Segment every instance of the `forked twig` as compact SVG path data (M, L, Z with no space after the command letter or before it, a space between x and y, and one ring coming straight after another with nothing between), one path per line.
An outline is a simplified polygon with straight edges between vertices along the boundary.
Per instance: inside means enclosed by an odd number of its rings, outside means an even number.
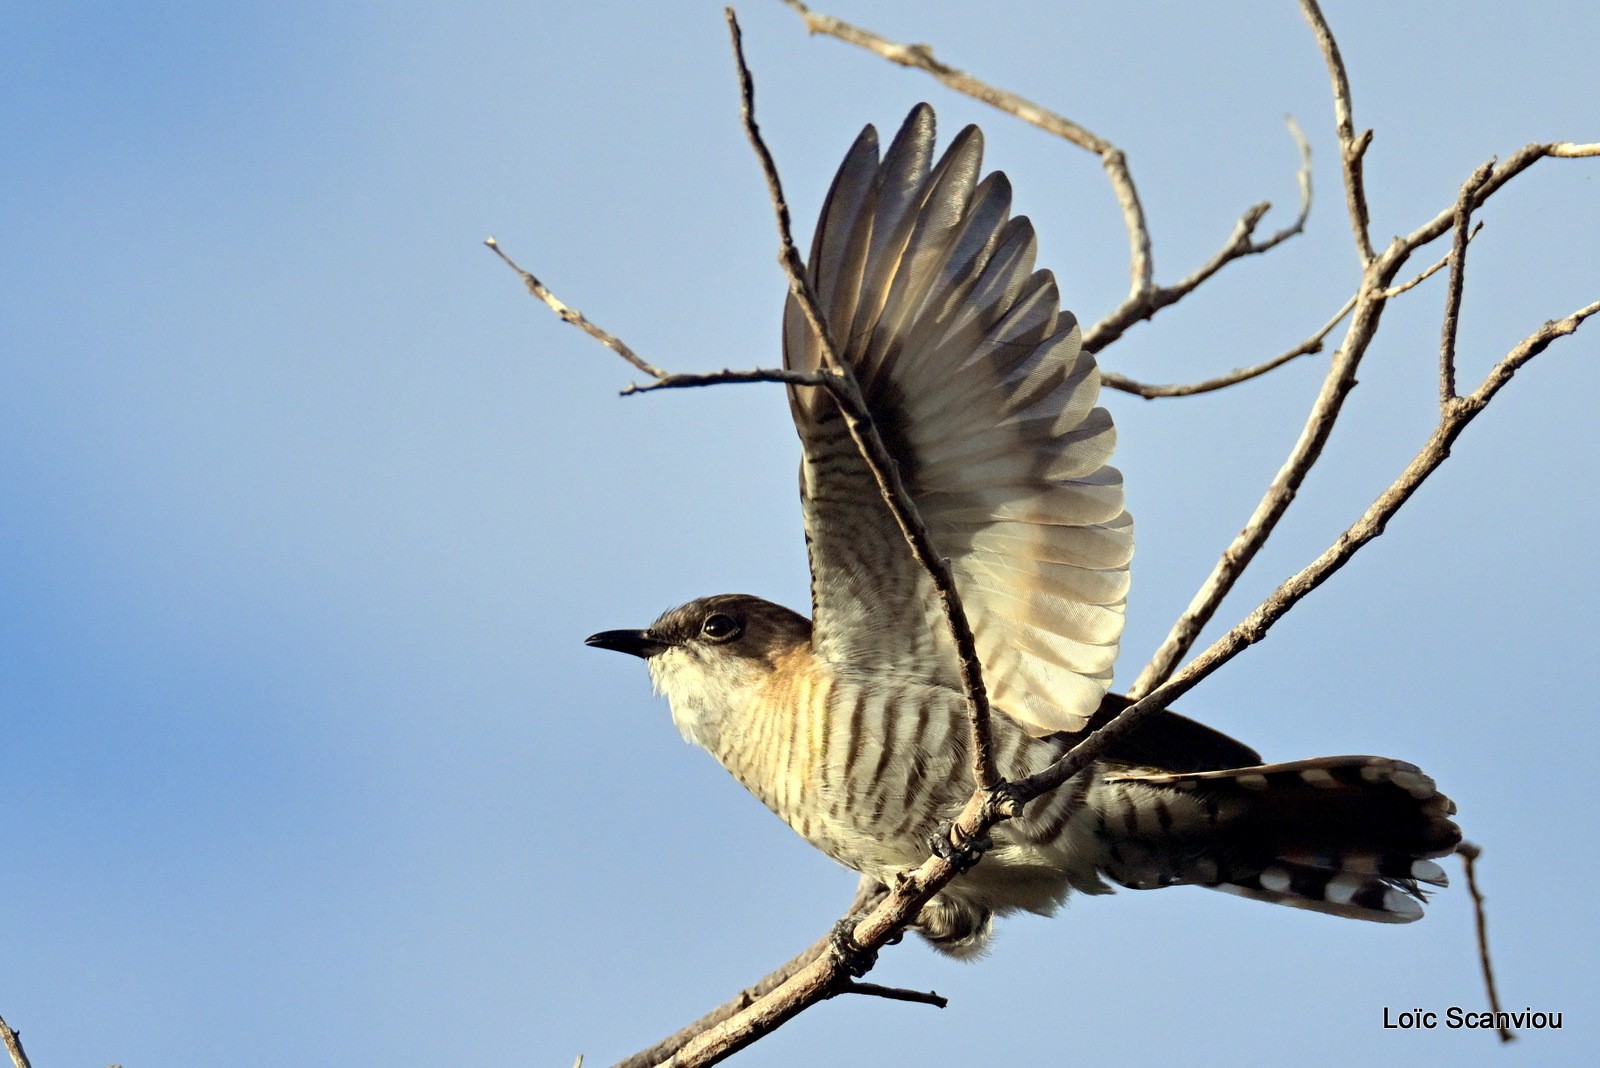
M1099 353L1137 323L1153 318L1156 313L1179 302L1231 262L1268 252L1293 236L1303 233L1312 205L1311 148L1293 117L1286 116L1287 126L1300 152L1301 164L1297 174L1300 197L1298 213L1290 224L1261 240L1255 238L1255 230L1270 209L1270 202L1260 202L1244 212L1226 243L1208 261L1172 286L1151 286L1126 298L1121 304L1084 332L1083 343L1087 351Z
M1373 131L1369 129L1357 135L1355 131L1348 74L1337 43L1316 0L1301 0L1302 13L1311 27L1328 67L1334 103L1336 131L1340 146L1343 177L1349 214L1359 257L1364 268L1375 259L1370 236L1370 212L1364 186L1363 157L1372 140Z
M1259 377L1300 357L1322 351L1325 339L1349 313L1357 300L1353 295L1324 326L1298 345L1264 362L1196 383L1165 385L1157 385L1142 383L1113 372L1102 371L1102 385L1148 399L1190 396L1216 391Z
M803 18L808 33L828 35L872 52L891 62L926 72L950 88L981 101L1100 157L1124 216L1130 242L1130 298L1153 288L1154 268L1148 226L1123 150L1080 124L1023 97L991 85L936 59L929 46L900 44L829 15L814 12L799 0L782 0Z
M1450 253L1445 255L1408 281L1390 287L1382 292L1383 299L1392 299L1418 286L1450 263ZM1483 224L1480 220L1473 227L1468 237L1468 241L1474 240L1483 229Z

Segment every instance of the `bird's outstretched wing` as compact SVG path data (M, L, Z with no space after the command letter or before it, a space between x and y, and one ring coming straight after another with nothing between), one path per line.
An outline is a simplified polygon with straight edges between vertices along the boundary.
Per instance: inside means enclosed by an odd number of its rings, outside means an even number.
M1119 472L1106 465L1116 437L1108 412L1095 406L1101 380L1071 312L1062 311L1052 274L1034 270L1035 237L1026 217L1010 217L1010 185L998 171L980 179L982 134L969 125L933 165L934 115L922 104L912 111L880 164L876 131L868 125L842 163L820 216L808 269L836 352L855 369L872 414L941 555L948 559L974 631L993 705L1038 734L1080 729L1099 705L1109 683L1123 623L1132 535ZM958 686L956 659L931 582L915 563L829 395L818 387L790 387L791 408L803 443L801 488L811 565L816 651L836 668ZM817 369L821 349L792 296L785 314L785 366Z

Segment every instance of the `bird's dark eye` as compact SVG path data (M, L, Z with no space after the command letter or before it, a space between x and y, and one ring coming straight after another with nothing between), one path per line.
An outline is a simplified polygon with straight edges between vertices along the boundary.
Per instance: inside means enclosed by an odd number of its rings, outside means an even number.
M717 613L707 616L702 624L701 635L715 642L727 642L739 637L743 630L743 625L738 619L726 614Z

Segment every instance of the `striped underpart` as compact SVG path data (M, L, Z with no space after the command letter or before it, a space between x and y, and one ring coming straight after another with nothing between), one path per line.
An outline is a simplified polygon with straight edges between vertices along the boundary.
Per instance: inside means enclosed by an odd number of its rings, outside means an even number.
M930 913L944 916L939 947L961 956L982 950L992 915L1018 910L1050 913L1072 891L1106 893L1114 883L1134 890L1197 884L1260 900L1352 918L1401 923L1421 917L1421 884L1445 885L1444 872L1428 858L1449 853L1460 833L1448 818L1454 807L1415 766L1381 757L1351 756L1180 775L1102 763L1029 806L1023 817L996 827L994 846L979 866L953 882ZM945 689L840 676L802 648L775 671L740 732L731 732L715 754L747 787L806 839L841 863L885 881L927 859L931 837L960 810L969 795L967 719L961 697ZM1042 770L1070 746L1060 738L1035 739L1016 726L996 721L997 763L1012 778Z

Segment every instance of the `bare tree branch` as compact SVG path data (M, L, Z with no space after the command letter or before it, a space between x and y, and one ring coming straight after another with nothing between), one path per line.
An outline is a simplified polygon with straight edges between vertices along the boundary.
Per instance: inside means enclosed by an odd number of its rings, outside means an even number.
M0 1018L0 1038L5 1044L15 1068L31 1068L30 1062L22 1047L20 1039L17 1033L7 1025L3 1018Z
M1148 225L1123 151L1077 123L1034 102L988 84L936 59L929 45L903 45L825 14L814 12L798 0L782 0L803 18L808 33L828 35L872 52L892 62L926 72L950 88L985 103L1090 152L1100 156L1124 216L1130 242L1131 297L1153 288L1154 267Z
M1301 165L1297 173L1300 196L1298 215L1288 226L1259 241L1254 238L1255 229L1270 209L1270 202L1260 202L1245 211L1227 242L1206 262L1189 275L1171 286L1151 286L1132 294L1083 333L1083 345L1088 351L1098 353L1118 339L1135 324L1153 318L1156 313L1182 300L1229 263L1269 251L1291 237L1303 232L1312 205L1311 150L1296 121L1290 116L1285 119L1301 154Z
M1540 160L1546 158L1587 158L1600 157L1600 143L1578 144L1567 142L1532 143L1514 152L1495 168L1474 195L1472 206L1474 210L1480 207L1507 182ZM1451 229L1455 218L1455 209L1453 204L1408 235L1394 239L1394 244L1414 250L1438 238Z
M1464 279L1467 247L1470 239L1471 216L1474 197L1495 168L1492 160L1480 166L1464 183L1457 201L1454 220L1454 241L1448 257L1450 268L1442 326L1440 365L1440 405L1446 409L1456 397L1456 341Z
M753 1042L818 1001L826 999L838 985L850 981L842 960L835 952L822 953L753 1004L688 1040L672 1058L659 1062L661 1068L683 1068L713 1064ZM904 876L888 896L859 921L850 937L862 949L874 953L912 921L925 903L962 870L951 860L935 856ZM977 790L955 822L954 833L976 838L1006 815L992 797Z
M1302 13L1312 29L1327 65L1332 85L1337 135L1339 140L1348 212L1350 216L1358 253L1363 267L1369 266L1375 257L1370 235L1370 213L1364 187L1363 157L1373 137L1370 128L1359 135L1355 133L1348 75L1337 43L1316 0L1301 0Z
M948 1006L948 999L933 991L924 992L850 980L842 985L838 993L865 995L894 1000L931 1005L942 1009Z
M1515 1040L1516 1036L1504 1023L1498 1022L1504 1019L1493 970L1488 943L1486 913L1483 896L1480 891L1476 877L1476 862L1483 851L1474 843L1463 841L1456 848L1455 852L1461 856L1469 893L1473 902L1480 965L1491 1010L1497 1022L1497 1032L1502 1043L1508 1043Z
M1142 383L1113 372L1102 371L1102 384L1107 387L1134 394L1146 399L1191 396L1223 389L1263 375L1302 356L1320 352L1326 338L1349 313L1357 301L1353 295L1324 326L1304 341L1281 354L1261 363L1196 383L1165 385L1158 385Z
M838 397L844 394L838 377L833 372L822 370L811 372L790 370L783 368L759 368L747 370L725 369L717 372L668 374L654 382L643 385L630 385L619 392L621 396L627 396L675 388L690 388L726 384L763 383L780 383L824 387Z
M1575 333L1584 321L1600 312L1600 301L1595 301L1558 320L1547 321L1540 329L1527 338L1492 368L1478 388L1470 395L1455 398L1449 406L1441 427L1464 425L1488 404L1492 399L1526 363L1542 352L1556 339ZM1450 442L1460 433L1457 428L1450 436Z
M560 301L532 274L524 270L509 258L500 247L494 237L490 236L483 242L504 262L521 276L529 292L548 306L564 321L579 328L609 348L641 371L658 379L665 377L667 373L643 360L618 338L593 324L582 313Z
M1382 298L1386 300L1392 299L1414 288L1431 277L1450 263L1450 254L1448 253L1408 281L1391 287L1383 291ZM1480 220L1473 227L1468 237L1469 242L1477 237L1483 228L1483 224Z
M617 1063L613 1068L645 1068L662 1063L682 1049L691 1039L748 1007L758 999L786 982L817 958L830 952L833 935L825 935L773 972L747 987L734 997L662 1041ZM888 891L869 876L861 876L854 899L845 913L846 917L867 912L882 900Z
M809 33L828 35L862 48L899 65L922 70L948 86L1099 156L1120 206L1130 241L1130 292L1123 302L1082 334L1082 345L1091 353L1100 351L1138 322L1148 320L1164 308L1174 304L1230 262L1267 251L1288 238L1302 232L1311 207L1310 147L1291 116L1288 127L1300 150L1302 162L1297 179L1301 193L1299 214L1294 222L1264 240L1254 241L1254 230L1271 206L1260 202L1245 211L1227 242L1211 259L1174 286L1163 287L1155 285L1152 244L1148 224L1124 151L1072 120L1016 94L995 87L936 59L929 45L903 45L829 15L814 12L799 0L782 0L801 16Z
M1544 145L1544 155L1560 158L1583 158L1600 156L1600 143L1585 143L1559 142Z

